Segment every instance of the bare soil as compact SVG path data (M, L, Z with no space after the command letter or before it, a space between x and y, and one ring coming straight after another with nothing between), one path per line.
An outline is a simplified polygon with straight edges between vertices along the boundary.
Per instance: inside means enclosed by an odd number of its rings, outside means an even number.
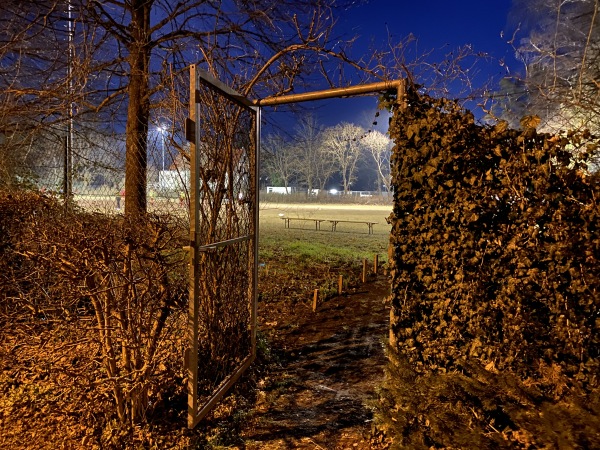
M285 302L258 305L262 327L278 358L279 365L262 380L257 401L241 434L246 449L370 449L379 447L371 437L374 404L377 398L377 388L381 385L385 360L384 343L386 337L388 313L384 300L389 291L389 281L381 279L363 285L347 294L324 301L314 313L308 302L292 306Z

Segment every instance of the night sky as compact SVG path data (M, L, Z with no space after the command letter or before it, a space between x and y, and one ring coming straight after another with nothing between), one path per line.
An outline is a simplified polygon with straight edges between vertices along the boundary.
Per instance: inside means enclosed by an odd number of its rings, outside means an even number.
M411 33L417 37L423 51L440 48L446 45L454 47L471 43L477 50L487 52L499 57L510 56L510 48L500 36L501 32L505 30L507 18L511 4L511 0L463 0L459 1L437 0L406 1L398 0L372 0L348 10L345 16L340 18L339 25L349 32L360 35L362 39L370 40L371 36L384 43L387 41L387 29L394 39L399 39Z
M511 0L473 0L459 1L437 0L406 1L398 0L371 0L367 2L358 0L355 5L344 12L338 13L337 31L346 37L359 36L353 47L354 57L368 52L371 45L386 47L390 35L392 42L398 42L412 33L418 39L417 52L422 54L433 50L432 60L443 58L443 54L470 43L475 51L488 53L494 60L485 65L482 76L487 79L491 77L498 78L508 74L507 70L514 71L520 69L514 59L511 47L507 42L512 31L507 29L507 19L511 4ZM314 111L325 125L332 125L341 121L353 122L364 126L371 123L376 110L376 97L362 97L361 98L319 101L303 105ZM504 66L500 65L499 60L506 62Z

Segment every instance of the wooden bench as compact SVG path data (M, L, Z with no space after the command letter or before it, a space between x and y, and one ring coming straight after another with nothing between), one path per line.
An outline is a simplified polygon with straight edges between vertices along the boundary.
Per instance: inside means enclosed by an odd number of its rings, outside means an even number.
M379 222L365 221L343 220L328 220L332 225L332 231L335 232L337 228L337 224L340 223L363 223L367 225L368 227L368 234L373 234L373 226Z
M294 220L299 221L313 221L315 224L315 230L320 230L320 226L321 222L327 221L324 219L302 218L286 217L281 217L282 220L284 220L284 227L286 228L290 228L290 221Z

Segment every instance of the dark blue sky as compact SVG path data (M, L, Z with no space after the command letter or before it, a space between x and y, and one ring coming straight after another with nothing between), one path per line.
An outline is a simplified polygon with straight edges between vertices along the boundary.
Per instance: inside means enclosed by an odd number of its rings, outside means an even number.
M344 12L338 13L337 31L344 33L345 37L359 36L353 48L354 56L366 53L372 44L383 48L387 45L389 35L392 42L399 42L412 33L417 39L416 52L422 55L433 50L432 59L442 60L444 54L466 44L471 44L474 51L487 53L495 59L479 66L482 78L499 77L507 74L506 67L513 71L519 69L510 46L507 42L507 19L512 0L468 0L464 1L438 0L405 1L401 0L357 0L356 5ZM332 100L314 102L304 105L314 110L325 125L332 125L341 121L348 121L363 125L372 122L376 109L376 97L362 97L361 98ZM504 60L507 65L501 68L499 60ZM505 36L501 38L501 31Z
M394 39L400 39L412 33L417 37L423 51L441 47L447 44L454 47L470 43L478 50L488 52L500 57L510 55L510 48L500 36L501 31L505 30L508 13L511 5L511 0L465 0L459 1L441 0L404 1L400 0L371 0L348 10L345 16L340 18L339 25L346 30L368 40L373 37L385 43L388 29Z

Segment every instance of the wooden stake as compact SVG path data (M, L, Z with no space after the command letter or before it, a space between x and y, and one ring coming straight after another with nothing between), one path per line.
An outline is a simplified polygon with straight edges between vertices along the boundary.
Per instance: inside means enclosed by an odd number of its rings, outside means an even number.
M313 312L316 312L318 299L319 289L315 289L314 291L313 302Z
M338 285L338 296L341 296L343 291L343 275L340 274L339 276Z
M364 259L363 262L362 282L365 283L366 283L367 279L367 259Z

